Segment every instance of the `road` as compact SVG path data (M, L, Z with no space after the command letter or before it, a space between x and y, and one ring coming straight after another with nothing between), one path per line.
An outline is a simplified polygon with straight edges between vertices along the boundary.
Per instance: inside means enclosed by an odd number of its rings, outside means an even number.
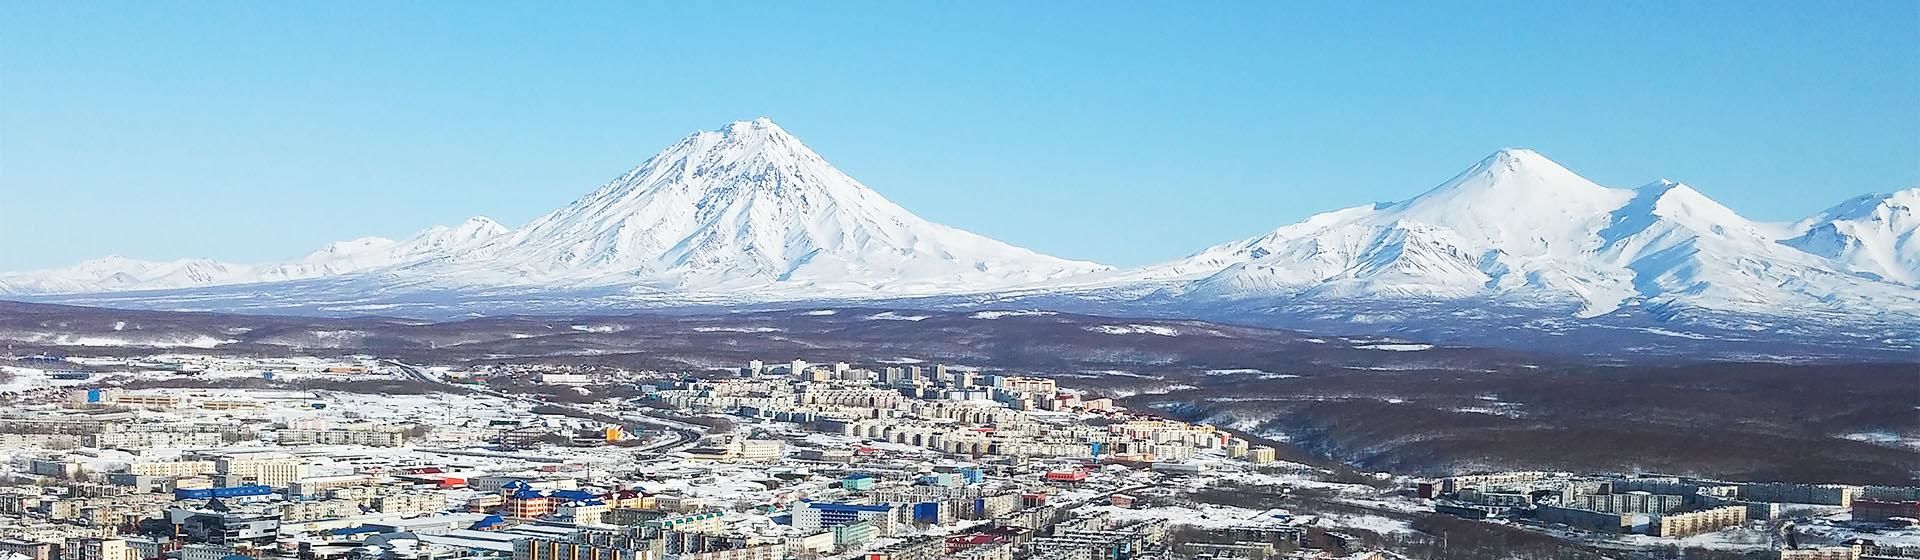
M626 422L657 427L669 437L634 448L635 452L650 453L660 456L693 446L708 431L705 426L645 415L618 414L619 418ZM387 363L399 368L410 378L418 381L460 388L487 395L538 405L542 405L564 409L587 415L604 415L605 413L589 410L575 405L553 402L539 398L535 395L509 394L482 387L454 384L443 378L428 373L419 367L388 359Z

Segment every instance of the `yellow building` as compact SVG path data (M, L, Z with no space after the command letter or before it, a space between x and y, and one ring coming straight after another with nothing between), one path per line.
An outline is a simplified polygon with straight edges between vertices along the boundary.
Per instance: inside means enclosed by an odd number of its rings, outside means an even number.
M225 477L229 486L237 485L242 481L249 481L267 486L284 487L290 482L308 477L308 466L299 458L290 456L255 455L251 456L223 456L215 460L217 473Z
M1655 535L1672 538L1690 536L1739 525L1745 522L1748 509L1744 506L1727 506L1686 513L1663 515L1658 518Z

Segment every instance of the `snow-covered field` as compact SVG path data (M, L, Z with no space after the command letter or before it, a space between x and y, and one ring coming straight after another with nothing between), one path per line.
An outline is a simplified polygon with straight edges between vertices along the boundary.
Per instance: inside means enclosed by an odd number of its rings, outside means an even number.
M921 315L905 314L893 311L887 311L864 317L862 318L866 320L883 320L906 321L920 321L931 317L927 315Z
M1850 514L1842 512L1824 516L1809 523L1797 524L1793 529L1798 533L1812 537L1828 543L1838 544L1855 538L1871 540L1878 544L1895 546L1920 547L1920 527L1898 527L1878 524L1852 523Z
M1169 524L1211 529L1220 529L1251 525L1284 524L1285 513L1280 511L1266 511L1210 504L1199 504L1193 507L1173 506L1163 506L1140 509L1128 509L1105 505L1094 506L1087 509L1107 513L1117 520L1126 521L1148 519L1167 520Z
M1845 439L1894 447L1900 447L1920 450L1920 437L1906 436L1888 432L1860 432L1842 435Z
M1006 310L1004 311L982 311L971 314L969 317L975 319L989 320L1010 317L1047 316L1056 314L1056 312L1035 310Z
M1357 348L1390 351L1419 351L1433 349L1434 345L1428 344L1388 343L1356 346Z
M1178 330L1170 327L1140 324L1129 324L1125 325L1099 325L1088 327L1090 331L1104 334L1119 335L1144 334L1172 337L1180 334Z
M1205 375L1214 376L1249 375L1264 379L1282 379L1297 378L1301 377L1300 375L1285 373L1278 373L1270 372L1258 369L1246 368L1236 368L1232 369L1213 369L1204 371Z
M42 369L11 366L0 366L0 377L6 377L5 381L0 382L0 394L16 393L50 387L84 385L90 380L61 380L53 379L47 371Z

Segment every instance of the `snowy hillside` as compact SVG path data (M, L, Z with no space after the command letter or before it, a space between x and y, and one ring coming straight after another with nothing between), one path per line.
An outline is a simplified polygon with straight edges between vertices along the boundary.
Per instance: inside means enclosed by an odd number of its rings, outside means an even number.
M69 267L31 272L0 274L0 293L21 295L38 294L87 293L196 288L299 280L341 276L434 257L504 234L507 229L486 217L474 217L454 227L434 226L404 240L369 237L331 243L299 259L283 263L249 264L224 263L208 259L186 259L175 261L146 261L115 256L92 260Z
M982 290L1051 280L1108 268L1094 263L1058 259L920 218L841 172L772 121L764 118L690 135L589 195L512 231L486 218L475 218L455 227L434 227L404 241L364 238L333 243L299 260L244 266L205 260L149 262L114 257L56 270L0 275L0 294L72 294L249 286L277 294L288 291L267 283L330 279L309 293L306 282L298 292L331 298L410 290L444 292L467 289L594 289L717 300L776 300L918 296Z
M1634 307L1664 311L1682 307L1745 314L1895 312L1920 321L1920 291L1848 273L1845 262L1858 262L1883 278L1913 271L1913 214L1898 195L1838 207L1800 239L1844 231L1841 241L1784 241L1790 230L1750 221L1683 184L1662 180L1633 190L1599 186L1533 151L1511 148L1492 155L1435 188L1401 202L1350 208L1317 215L1258 237L1212 247L1178 261L1126 271L1085 276L1054 286L1035 286L1020 295L1053 294L1177 305L1227 301L1264 302L1496 301L1521 307L1574 309L1578 317L1595 317ZM1840 247L1824 255L1811 248Z
M1920 239L1916 239L1920 230L1920 186L1888 194L1872 194L1850 199L1796 225L1797 236L1782 243L1836 261L1846 269L1866 277L1910 285L1920 285Z
M762 118L688 136L600 189L493 242L451 257L446 265L417 270L479 284L596 285L638 284L662 290L724 292L777 290L816 295L913 295L979 289L1052 279L1105 268L1100 265L1054 258L922 219L847 176L770 120Z

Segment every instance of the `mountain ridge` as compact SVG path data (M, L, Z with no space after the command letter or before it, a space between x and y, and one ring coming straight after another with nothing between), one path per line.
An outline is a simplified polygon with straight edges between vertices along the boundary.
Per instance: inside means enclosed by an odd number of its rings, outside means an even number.
M573 202L513 229L483 218L423 231L403 241L368 238L342 241L287 263L242 266L196 258L159 263L118 259L89 261L51 274L0 274L0 293L54 300L215 309L266 305L315 310L336 301L354 309L454 309L486 303L521 312L551 307L656 307L899 300L958 306L1014 301L1052 302L1067 307L1210 313L1223 309L1299 312L1363 323L1415 320L1371 310L1449 302L1484 302L1577 321L1612 316L1671 323L1691 317L1733 329L1776 329L1785 317L1920 326L1920 243L1914 243L1916 189L1854 198L1789 227L1754 222L1682 182L1661 179L1632 189L1601 186L1528 148L1504 148L1410 198L1324 212L1250 238L1215 245L1169 262L1126 269L1051 257L920 218L840 171L777 124L763 118L691 134Z

